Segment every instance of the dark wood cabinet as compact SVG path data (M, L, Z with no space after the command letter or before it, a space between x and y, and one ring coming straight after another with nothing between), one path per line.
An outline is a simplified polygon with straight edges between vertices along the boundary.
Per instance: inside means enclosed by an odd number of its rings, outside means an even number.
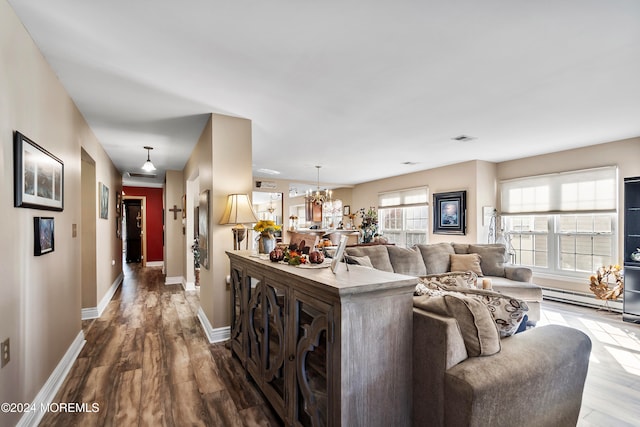
M231 262L231 348L264 395L287 426L407 426L411 424L412 347L412 295L416 282L415 278L356 266L340 270L334 275L329 268L308 269L299 268L252 257L248 252L227 252Z
M640 323L640 260L632 255L640 252L640 177L624 178L624 299L623 320L629 322Z

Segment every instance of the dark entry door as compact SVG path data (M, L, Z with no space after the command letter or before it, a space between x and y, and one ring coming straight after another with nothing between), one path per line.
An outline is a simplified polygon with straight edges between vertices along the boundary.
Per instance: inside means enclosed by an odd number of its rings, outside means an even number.
M142 226L142 217L141 200L124 200L125 210L126 232L125 250L127 263L135 262L137 263L141 261L142 255L142 240L141 236Z

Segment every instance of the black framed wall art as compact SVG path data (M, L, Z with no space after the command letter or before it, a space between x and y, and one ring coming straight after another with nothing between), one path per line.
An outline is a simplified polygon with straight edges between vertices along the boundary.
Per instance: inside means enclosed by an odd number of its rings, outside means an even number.
M434 234L447 234L462 235L466 234L466 191L454 191L456 192L438 193L434 193L433 198L434 205L433 208L434 228L433 230Z
M14 206L19 207L58 211L63 211L64 205L64 165L61 160L28 138L17 130L14 134Z
M34 217L34 256L40 256L54 251L54 217Z

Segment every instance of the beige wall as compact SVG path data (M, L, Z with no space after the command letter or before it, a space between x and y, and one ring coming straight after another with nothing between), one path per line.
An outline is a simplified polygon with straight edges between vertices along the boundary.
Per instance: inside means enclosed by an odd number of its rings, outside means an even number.
M80 314L81 310L81 229L81 147L88 146L88 151L95 159L98 179L110 183L112 191L118 188L118 178L110 161L92 149L98 142L74 104L6 1L0 0L0 174L0 211L2 219L0 226L0 269L2 276L0 287L0 340L11 338L11 361L0 372L0 402L31 402L49 377L81 330ZM13 146L12 135L15 130L20 131L64 161L64 212L43 211L13 207ZM55 218L55 251L40 257L33 257L33 216L50 216ZM115 254L117 245L111 236L115 236L115 224L109 220L108 235L106 222L98 231L98 236L107 246L109 284L117 274L109 264ZM0 413L0 425L13 425L18 421L20 414ZM78 227L78 237L72 237L72 224Z
M186 277L184 272L186 252L187 247L183 230L182 212L177 213L178 219L174 220L173 213L168 211L175 205L182 210L182 197L185 193L185 185L184 176L182 171L167 171L166 174L164 194L165 224L165 241L173 243L170 245L164 244L165 273L167 277Z
M183 172L184 179L192 179L198 176L199 192L210 190L210 212L209 227L210 269L200 268L200 303L202 309L214 329L229 326L229 291L225 280L229 272L229 260L224 251L233 250L233 239L230 225L220 225L219 222L224 210L228 194L235 193L251 194L252 188L252 167L251 124L249 120L216 114L212 114L204 129L198 142L187 163Z

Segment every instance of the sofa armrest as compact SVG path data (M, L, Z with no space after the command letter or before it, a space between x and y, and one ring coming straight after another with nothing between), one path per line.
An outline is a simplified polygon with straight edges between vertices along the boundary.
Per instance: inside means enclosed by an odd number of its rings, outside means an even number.
M467 359L467 353L457 321L453 318L439 315L414 307L413 314L413 420L421 420L421 425L442 425L444 418L444 379L446 370Z
M516 281L523 282L531 283L533 274L531 269L526 267L514 266L505 266L505 278Z
M575 425L578 419L591 348L591 341L587 335L577 329L556 325L537 328L502 340L502 352L489 357L474 357L449 369L445 376L445 425L490 426L534 425L541 426Z

